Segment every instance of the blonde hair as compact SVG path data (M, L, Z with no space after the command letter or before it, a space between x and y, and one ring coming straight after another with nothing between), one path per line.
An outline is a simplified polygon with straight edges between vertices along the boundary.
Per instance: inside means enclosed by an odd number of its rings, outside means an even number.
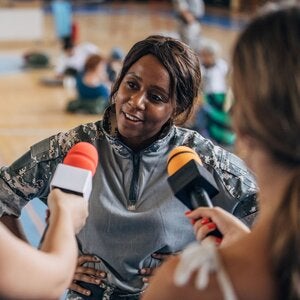
M249 24L238 39L233 56L233 90L236 101L233 111L235 125L240 133L254 138L269 152L273 159L285 166L294 170L295 174L291 180L289 186L273 221L272 233L270 237L270 250L274 274L277 278L279 290L279 299L299 299L300 257L300 204L300 141L299 137L300 127L300 57L299 53L300 45L300 7L296 5L274 10L260 14Z

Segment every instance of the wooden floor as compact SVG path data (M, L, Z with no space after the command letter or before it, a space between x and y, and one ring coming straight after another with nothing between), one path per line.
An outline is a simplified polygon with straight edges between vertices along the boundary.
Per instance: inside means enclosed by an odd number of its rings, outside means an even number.
M41 76L52 74L52 70L34 70L7 75L0 75L0 165L10 164L28 149L30 145L57 132L67 130L79 124L97 120L101 116L83 115L73 115L63 112L68 99L66 91L59 87L44 87L38 83ZM153 33L176 31L176 21L170 13L171 9L166 2L155 1L155 3L150 1L145 4L135 4L129 1L124 4L113 1L112 6L105 9L106 13L76 14L75 17L80 29L80 40L92 42L98 45L105 56L113 46L121 46L126 52L133 43ZM0 43L0 52L19 53L32 49L45 51L54 56L59 53L59 45L55 37L53 21L51 15L47 14L45 18L45 35L43 40L39 42L18 42ZM203 35L214 38L220 42L223 48L223 56L228 59L231 47L237 35L237 31L211 25L203 25Z

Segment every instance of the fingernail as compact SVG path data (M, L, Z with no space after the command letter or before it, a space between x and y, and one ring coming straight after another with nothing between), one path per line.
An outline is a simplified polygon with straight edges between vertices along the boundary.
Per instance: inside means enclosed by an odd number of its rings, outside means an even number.
M86 293L84 294L89 296L91 292L86 290L84 293Z
M106 273L101 271L98 271L96 275L103 278L106 276Z
M190 219L190 222L193 226L195 224L196 220L194 219Z
M100 284L101 280L100 282L100 279L96 279L94 280L96 284Z
M210 220L208 218L204 217L203 219L202 217L201 224L204 225L210 222Z
M216 229L216 224L214 223L210 223L207 225L208 229Z
M145 269L141 269L140 272L140 274L145 274L146 272L146 270Z
M222 238L217 238L219 237L215 238L215 240L218 245L221 244L222 240Z

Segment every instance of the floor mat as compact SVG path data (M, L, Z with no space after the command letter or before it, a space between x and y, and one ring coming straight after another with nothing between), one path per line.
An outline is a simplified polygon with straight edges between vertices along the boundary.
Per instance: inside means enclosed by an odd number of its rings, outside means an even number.
M6 74L4 75L21 72L23 71L23 60L22 55L18 54L0 53L0 75Z

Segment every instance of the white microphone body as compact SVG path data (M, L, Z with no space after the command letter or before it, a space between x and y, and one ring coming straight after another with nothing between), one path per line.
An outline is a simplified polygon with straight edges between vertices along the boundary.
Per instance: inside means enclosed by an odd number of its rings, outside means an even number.
M65 192L75 194L81 196L85 199L88 200L90 196L92 189L92 172L89 170L68 165L60 163L57 167L52 179L50 185L51 190L55 188L58 188Z

